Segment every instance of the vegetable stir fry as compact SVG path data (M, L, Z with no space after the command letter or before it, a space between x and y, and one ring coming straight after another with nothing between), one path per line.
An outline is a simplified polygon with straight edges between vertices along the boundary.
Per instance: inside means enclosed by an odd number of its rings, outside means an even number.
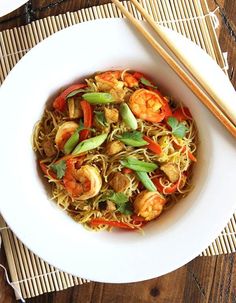
M156 84L145 75L138 72L116 70L98 73L90 78L72 85L60 92L52 103L51 107L46 108L41 119L35 126L33 140L34 146L43 175L47 178L51 186L52 197L60 206L64 208L73 219L90 229L99 230L118 228L129 230L141 229L147 223L158 218L161 213L173 205L190 191L192 170L193 165L196 161L197 135L196 127L190 112L186 107L163 95Z

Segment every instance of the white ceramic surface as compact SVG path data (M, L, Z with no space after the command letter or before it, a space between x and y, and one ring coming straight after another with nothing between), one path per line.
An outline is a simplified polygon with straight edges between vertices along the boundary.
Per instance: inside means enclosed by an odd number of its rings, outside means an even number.
M27 2L29 0L0 0L0 17L1 17L15 10Z
M96 281L107 282L130 282L144 280L165 274L183 265L195 257L213 241L224 227L235 209L236 202L235 191L236 153L235 141L203 106L167 65L153 51L126 21L116 19L87 22L65 29L42 42L27 54L10 73L0 89L1 115L0 123L1 133L1 172L0 177L1 191L0 210L13 231L31 250L48 262L65 271L78 276ZM194 181L194 188L188 196L169 211L163 214L158 220L145 226L145 236L139 233L118 231L94 233L86 230L67 216L64 212L48 199L42 182L38 175L35 156L31 147L31 135L34 124L40 118L46 101L61 88L96 71L127 67L144 72L154 78L164 92L185 103L190 109L198 125L200 140L198 162L195 168ZM166 29L167 33L185 53L189 58L193 58L202 73L209 77L214 78L217 85L235 102L235 92L229 81L214 61L199 48L178 34Z

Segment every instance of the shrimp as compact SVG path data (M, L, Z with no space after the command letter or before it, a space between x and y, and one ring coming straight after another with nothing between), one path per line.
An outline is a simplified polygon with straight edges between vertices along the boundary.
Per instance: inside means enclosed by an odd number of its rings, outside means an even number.
M97 195L101 188L102 184L102 180L98 169L90 165L85 165L81 166L82 159L71 158L66 161L66 171L63 180L64 185L69 195L73 198L77 198L80 200L86 200L91 198Z
M118 90L123 88L124 83L125 82L117 80L120 78L121 74L121 72L119 71L109 71L96 75L95 77L96 83L98 87L99 90L105 91L109 91L112 89L118 89Z
M136 87L140 86L139 85L139 81L131 74L127 72L125 72L124 75L124 81L127 87L131 88Z
M138 87L139 83L139 81L131 74L127 72L123 72L123 77L121 71L115 70L117 71L110 71L99 74L95 76L95 79L98 85L99 89L108 90L108 91L112 89L122 89L125 83L126 86L130 88L134 87ZM123 81L118 81L121 77Z
M63 148L66 142L79 126L78 124L72 121L67 121L69 122L64 122L58 129L55 138L56 147L57 146L59 150L63 150Z
M134 202L134 209L135 213L139 216L142 216L146 221L150 221L154 219L160 215L163 210L163 207L166 201L165 199L158 191L152 192L146 190L139 193Z
M160 122L163 120L166 114L166 110L168 105L164 98L162 96L155 92L145 89L137 89L131 96L129 101L129 105L132 111L138 118L155 123Z

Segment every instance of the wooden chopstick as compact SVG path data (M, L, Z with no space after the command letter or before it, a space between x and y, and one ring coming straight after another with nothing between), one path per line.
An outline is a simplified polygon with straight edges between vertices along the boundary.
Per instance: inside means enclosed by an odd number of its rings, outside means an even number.
M189 66L185 64L184 57L175 50L172 51L174 47L166 37L159 27L157 26L155 22L151 17L142 7L136 0L130 0L140 12L141 14L151 26L155 31L161 39L168 47L172 52L181 62L194 78L194 80L190 77L177 61L170 55L168 53L153 37L142 25L139 21L137 21L127 9L121 4L119 0L111 0L144 37L154 49L167 63L185 83L198 98L214 115L226 128L235 138L236 136L236 127L234 124L216 104L218 100L211 88L205 85L203 87L202 83L199 83L197 76L192 74L189 70Z
M196 70L193 70L193 66L190 66L190 65L186 60L183 54L180 50L176 48L172 41L161 29L143 7L139 4L137 0L130 0L130 1L136 8L146 20L147 22L158 35L158 37L160 37L162 41L183 65L191 75L197 83L199 83L205 90L208 94L216 103L228 116L229 120L230 118L236 125L236 115L232 116L228 109L225 105L223 101L216 95L214 90L198 75Z

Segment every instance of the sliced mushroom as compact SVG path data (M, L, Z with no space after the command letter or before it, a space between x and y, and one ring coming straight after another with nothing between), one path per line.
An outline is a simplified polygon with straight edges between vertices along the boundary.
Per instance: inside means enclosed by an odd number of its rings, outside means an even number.
M69 98L67 101L68 105L69 117L72 119L81 118L83 115L82 110L80 105L79 100L77 100L74 98Z
M118 172L114 174L112 179L111 180L109 184L113 189L116 192L125 192L130 186L130 179L125 175L119 172Z
M123 88L119 89L118 88L116 89L112 89L110 90L110 94L112 95L115 100L115 103L120 103L125 101L125 98L128 91L127 88Z
M119 112L116 108L108 109L110 108L105 108L104 110L106 121L109 123L114 123L118 122L119 118Z
M45 155L50 158L56 155L57 151L55 147L54 142L47 138L42 142L42 145Z
M110 156L118 153L123 150L124 150L125 146L122 142L118 141L111 141L113 142L109 142L106 146L106 154Z
M168 178L170 182L174 183L178 181L180 177L180 174L177 164L173 163L167 163L163 165L160 168L165 174Z

